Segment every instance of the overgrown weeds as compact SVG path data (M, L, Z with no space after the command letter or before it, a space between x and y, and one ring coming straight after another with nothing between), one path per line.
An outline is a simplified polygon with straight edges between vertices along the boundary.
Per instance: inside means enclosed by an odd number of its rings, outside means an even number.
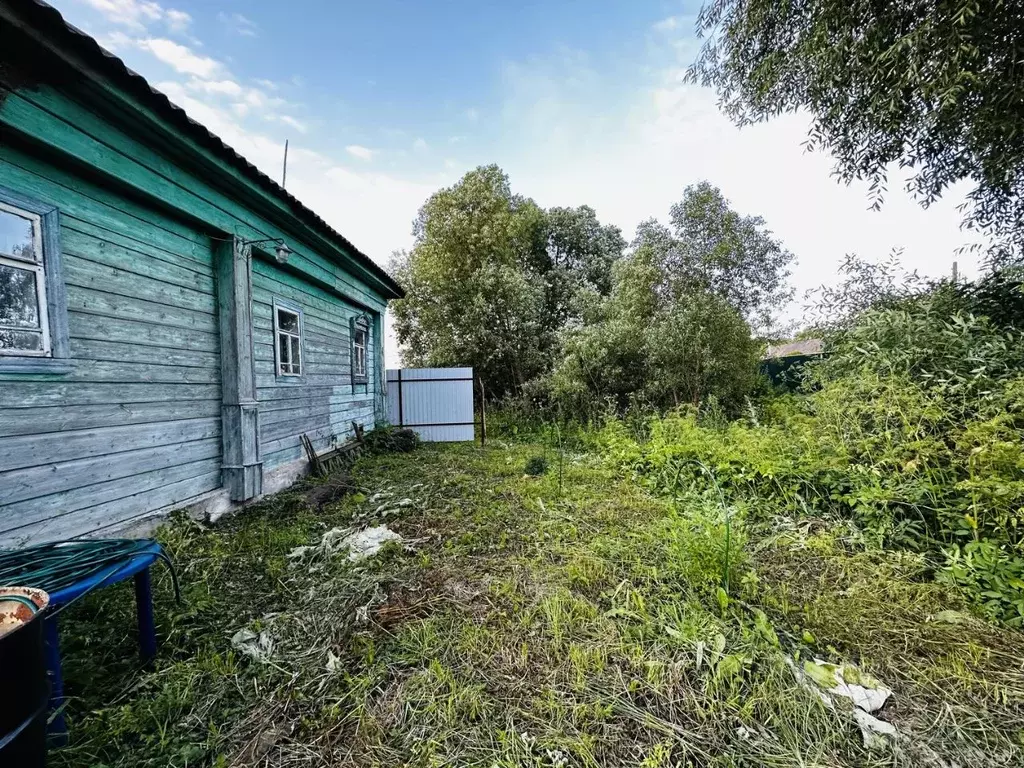
M765 517L739 502L727 513L714 487L678 487L673 494L652 494L591 452L567 455L564 475L523 476L523 467L538 445L493 445L425 447L413 454L363 458L351 471L358 492L314 512L299 493L275 497L249 513L209 530L180 518L159 534L179 563L187 602L176 609L165 584L157 586L161 653L152 672L134 668L127 595L112 590L92 596L65 616L65 660L71 693L72 746L55 754L57 766L440 766L769 766L1015 765L1022 759L1024 681L1016 635L964 614L956 592L929 579L923 556L868 549L856 528L837 521ZM881 716L897 725L900 737L879 751L867 749L846 708L830 708L791 666L810 657L855 664L896 690ZM287 554L335 526L384 524L401 533L407 542L360 564L341 555L297 568ZM267 635L271 649L261 658L232 646L232 637L242 628Z
M603 431L603 445L611 459L657 491L668 494L706 486L711 476L725 491L731 503L745 505L760 518L778 513L809 518L821 516L853 520L871 546L907 549L925 554L945 582L961 590L988 618L1019 627L1024 625L1024 351L1024 339L1017 330L1000 328L986 318L950 307L951 297L939 292L900 305L868 312L833 340L830 356L807 371L807 394L770 398L748 418L724 423L691 408L649 420L647 433L639 438L623 423L612 419Z

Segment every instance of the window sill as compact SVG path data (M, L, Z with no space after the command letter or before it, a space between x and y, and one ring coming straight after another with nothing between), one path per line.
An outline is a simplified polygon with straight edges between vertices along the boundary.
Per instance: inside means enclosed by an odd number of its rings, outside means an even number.
M75 369L71 360L64 359L22 357L6 357L0 356L0 373L49 374L69 374Z
M353 386L360 386L368 384L368 377L353 377L352 382Z

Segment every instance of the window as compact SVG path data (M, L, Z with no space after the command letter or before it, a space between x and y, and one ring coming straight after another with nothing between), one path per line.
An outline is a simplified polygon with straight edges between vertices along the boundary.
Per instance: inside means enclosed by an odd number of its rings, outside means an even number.
M46 298L45 275L41 233L41 216L0 203L0 355L47 356L51 350Z
M22 197L15 192L0 188L0 372L68 372L68 340L64 289L60 272L59 216L55 208Z
M275 302L274 306L275 320L275 352L277 367L277 376L302 376L302 314L300 309L282 306Z
M368 320L364 317L352 318L351 325L351 337L352 341L351 358L352 379L354 384L366 384L368 379Z

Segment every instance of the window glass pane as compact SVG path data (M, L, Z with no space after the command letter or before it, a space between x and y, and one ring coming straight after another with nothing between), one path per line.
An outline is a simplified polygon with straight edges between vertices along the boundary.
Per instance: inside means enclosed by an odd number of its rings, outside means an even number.
M355 334L355 348L354 352L355 356L355 370L357 375L366 376L366 350L367 334L366 330L357 328Z
M38 299L36 284L36 272L20 269L5 265L0 265L0 325L15 326L27 328L40 328Z
M42 351L43 347L41 332L32 332L16 331L0 329L0 349L12 349L28 351Z
M33 222L29 219L4 210L0 210L0 253L9 256L30 261L36 261L36 256L34 249Z
M279 330L295 334L299 334L299 319L297 314L284 310L278 309L278 324Z
M301 360L300 341L298 337L291 337L291 359L293 366L293 373L300 373L301 369Z
M282 372L287 369L284 367L290 363L289 349L288 342L288 337L284 335L278 335L279 360Z

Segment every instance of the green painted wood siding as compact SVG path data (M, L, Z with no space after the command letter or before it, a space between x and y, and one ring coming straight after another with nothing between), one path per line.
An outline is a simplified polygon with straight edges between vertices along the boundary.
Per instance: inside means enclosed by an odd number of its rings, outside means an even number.
M382 409L380 323L386 300L323 237L288 220L284 205L239 176L228 185L223 174L204 172L204 149L184 158L181 146L164 140L142 114L111 114L95 85L84 81L67 93L48 87L6 92L0 102L0 185L59 208L72 368L70 374L0 374L0 545L94 534L222 488L221 364L213 238L284 238L293 250L286 270L254 258L254 340L264 468L301 458L298 434L309 433L320 449L350 434L352 419L370 427ZM271 305L274 295L301 305L307 325L306 370L301 383L284 385L274 374ZM349 317L358 312L370 316L370 382L353 390L349 368ZM253 212L276 207L271 217Z
M350 362L350 319L366 312L264 260L255 258L253 265L253 303L254 347L260 416L262 460L267 469L304 457L299 436L307 433L317 449L324 450L351 437L353 421L372 429L376 418L373 394L377 383L373 370L367 384L352 385ZM276 376L273 332L273 309L275 298L285 306L301 308L303 319L303 367L301 377Z
M0 147L0 184L59 208L72 370L67 374L0 374L0 538L7 544L71 537L121 525L158 508L175 504L219 488L221 464L220 372L215 292L209 237L147 207L111 198L101 188L61 171L40 159L6 145Z

